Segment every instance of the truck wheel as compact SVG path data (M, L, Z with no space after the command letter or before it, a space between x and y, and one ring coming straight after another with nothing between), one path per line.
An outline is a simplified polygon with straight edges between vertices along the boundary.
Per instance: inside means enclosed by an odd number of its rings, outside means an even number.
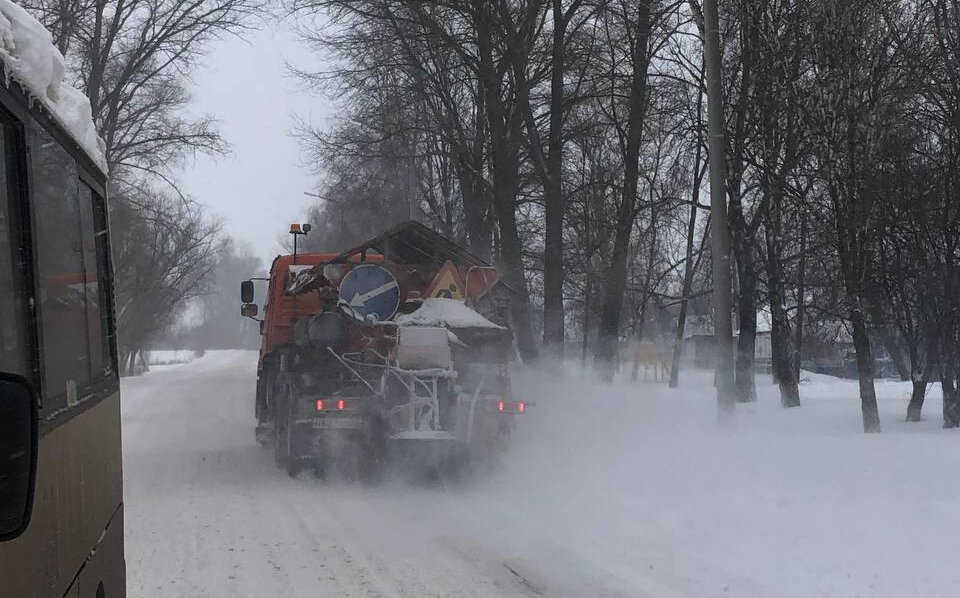
M274 399L274 431L273 442L275 463L278 468L282 468L286 466L289 460L288 415L287 395L285 394L286 388L280 381L275 380L273 386L272 398Z
M303 462L295 456L291 454L292 434L288 426L286 437L287 437L287 458L285 463L287 474L291 477L297 477L302 471L304 469Z
M276 398L279 399L277 406L277 414L278 424L276 433L275 454L278 467L283 467L291 477L296 477L303 469L303 463L298 457L294 450L294 430L291 424L294 418L296 406L296 394L292 385L288 383L279 386ZM282 428L279 424L282 420Z
M256 413L257 423L255 433L258 444L265 449L274 446L275 430L275 422L271 416L271 410L274 399L275 385L275 374L271 371L265 369L257 383Z

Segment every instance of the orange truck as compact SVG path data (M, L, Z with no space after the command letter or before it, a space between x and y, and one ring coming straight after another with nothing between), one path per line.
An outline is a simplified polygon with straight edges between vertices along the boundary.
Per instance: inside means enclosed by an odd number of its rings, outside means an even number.
M250 279L241 284L241 314L261 321L261 344L255 402L257 441L273 449L277 464L293 476L307 466L322 476L331 473L367 478L377 476L388 462L433 475L461 474L477 463L493 463L507 446L517 417L526 413L530 403L513 396L508 365L515 351L506 313L513 293L489 264L420 223L407 222L339 254L298 253L275 258L268 279ZM267 281L262 320L256 298L255 280ZM293 237L309 233L309 225L292 225Z

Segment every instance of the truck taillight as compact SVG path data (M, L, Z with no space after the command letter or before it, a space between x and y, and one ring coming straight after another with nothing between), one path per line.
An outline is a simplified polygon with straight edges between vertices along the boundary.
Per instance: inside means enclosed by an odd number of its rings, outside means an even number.
M502 413L514 413L525 414L527 407L527 403L522 401L518 402L505 401L501 400L496 403L496 410Z
M336 399L332 398L317 398L315 401L315 408L317 412L328 411L343 411L348 409L348 405L345 398Z

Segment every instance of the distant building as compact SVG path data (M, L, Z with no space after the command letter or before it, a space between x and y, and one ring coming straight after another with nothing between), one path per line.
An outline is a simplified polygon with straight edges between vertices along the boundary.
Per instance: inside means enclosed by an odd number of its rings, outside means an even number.
M715 344L712 317L703 315L688 317L685 326L684 348L685 362L699 369L712 369L715 365ZM772 323L772 318L769 311L759 310L757 318L757 331L755 345L755 362L759 369L768 369L772 360L772 341L771 337ZM738 341L738 330L734 329L734 347Z

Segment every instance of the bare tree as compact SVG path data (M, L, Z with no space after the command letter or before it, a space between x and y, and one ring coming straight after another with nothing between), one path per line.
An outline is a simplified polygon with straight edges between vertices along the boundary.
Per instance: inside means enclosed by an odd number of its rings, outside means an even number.
M813 47L812 109L808 116L816 149L818 176L822 179L831 207L851 329L857 359L864 432L880 432L880 424L873 378L873 360L865 310L867 269L876 246L874 221L877 207L875 198L866 185L866 170L875 158L883 140L903 103L904 74L908 70L897 42L905 35L900 3L895 0L879 2L854 1L842 4L822 2L813 8L809 22Z
M136 357L151 337L173 321L173 313L201 291L209 271L209 254L218 227L207 223L198 206L182 196L174 178L174 170L184 157L196 151L222 152L226 147L210 116L191 120L183 115L190 102L186 76L201 56L207 43L221 36L244 31L263 4L258 0L29 0L24 3L52 32L57 46L66 57L77 86L89 97L95 123L106 147L105 154L110 172L111 208L116 231L115 260L117 267L118 317L122 371L129 372Z
M767 297L772 318L773 371L780 388L781 404L785 407L800 406L798 379L793 353L800 347L794 347L788 320L783 238L785 219L796 214L788 209L789 200L803 200L790 183L800 175L800 168L806 158L805 132L801 116L801 107L806 98L802 88L804 78L803 65L809 53L809 47L803 33L803 22L807 18L803 5L787 0L764 0L750 7L754 15L750 20L756 31L753 36L756 54L750 103L751 117L755 123L755 139L747 159L754 170L762 199L758 211L764 222Z
M174 322L180 306L206 292L210 274L215 262L219 225L205 218L195 204L170 196L164 196L144 189L136 198L114 203L112 213L114 266L116 274L116 307L119 336L119 353L121 374L133 373L137 358L152 338Z
M253 319L238 317L239 296L238 291L241 282L253 276L265 275L263 263L252 253L252 244L237 242L229 237L218 240L213 257L212 275L205 293L191 302L199 313L198 320L183 322L183 328L174 340L182 347L195 350L216 349L258 349L260 341L259 327Z
M170 171L165 166L191 150L223 151L223 144L209 117L191 121L182 116L182 110L189 102L184 76L201 55L206 44L217 37L245 30L262 4L257 0L31 0L25 3L52 31L60 49L75 66L74 73L78 87L89 96L95 122L106 145L107 162L117 178L136 177L139 171L168 178Z
M663 6L654 0L643 0L636 3L616 3L608 7L604 14L610 21L604 30L617 33L616 39L608 39L611 53L616 53L615 47L623 43L627 70L622 76L615 70L619 61L615 59L610 62L612 85L610 92L612 97L626 97L622 105L614 101L608 108L615 116L613 120L622 148L624 172L614 229L612 250L608 267L598 330L597 364L602 378L609 381L613 379L628 269L628 260L631 236L637 214L637 194L642 137L649 103L648 82L651 60L658 47L654 32L664 25L669 15L676 11L677 5ZM626 90L617 89L619 80L626 81L628 86Z
M512 72L517 91L518 109L522 111L526 129L530 160L542 184L544 199L543 284L543 343L545 351L554 359L562 359L565 322L563 306L563 233L565 206L563 191L563 154L565 122L570 98L565 88L579 89L583 82L566 82L570 57L568 32L573 21L573 29L577 30L591 18L595 9L583 10L583 0L573 0L565 7L562 0L553 0L548 4L551 23L548 66L542 69L533 55L538 48L539 22L547 10L543 2L528 2L521 12L511 10L507 2L497 2L499 23L507 43ZM531 95L538 83L537 70L549 72L549 88L545 107L548 123L547 142L544 146Z

